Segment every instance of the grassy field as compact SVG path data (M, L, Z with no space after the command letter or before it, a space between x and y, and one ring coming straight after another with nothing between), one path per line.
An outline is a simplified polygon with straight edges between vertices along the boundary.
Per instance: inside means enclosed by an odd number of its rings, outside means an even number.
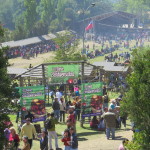
M9 59L9 64L10 62L11 67L20 68L28 68L31 63L33 67L34 66L44 63L49 62L54 58L55 54L55 52L47 52L49 53L39 54L37 58L30 58L29 60L27 59L23 59L20 57L13 59ZM93 44L95 44L95 48L100 50L102 46L101 44L95 43L92 41L89 41L85 42L86 47L88 44L91 52L92 50L93 52ZM104 61L104 57L110 54L105 54L107 55L97 57L93 59L90 59L87 61L91 63L99 61ZM129 49L122 48L119 50L117 50L112 53L114 54L118 54L124 52L129 52ZM133 40L134 41L130 41L130 47L133 47L135 45L135 41ZM79 46L78 50L79 52L82 48L82 42L81 40ZM145 46L146 46L150 45L150 42L145 42ZM115 44L114 40L113 42L113 46ZM106 44L109 45L108 41Z

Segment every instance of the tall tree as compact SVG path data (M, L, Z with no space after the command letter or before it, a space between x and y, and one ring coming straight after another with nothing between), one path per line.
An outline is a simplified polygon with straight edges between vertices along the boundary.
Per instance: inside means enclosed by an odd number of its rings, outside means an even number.
M29 33L26 33L30 36L33 36L34 35L33 30L34 27L37 20L37 16L38 16L36 11L37 5L36 0L24 0L24 5L25 9L24 16L24 26L25 30Z
M59 34L58 34L56 39L55 40L56 45L57 43L58 48L56 52L55 56L53 60L54 62L63 61L73 61L86 60L86 57L82 55L78 49L79 42L75 37L75 35L71 34L72 33L66 31L65 33Z
M38 9L38 11L40 15L42 22L46 24L48 26L49 26L53 16L55 12L55 0L41 0L40 3L40 4L37 9Z
M150 95L150 48L140 48L139 50L135 50L133 53L133 58L131 66L132 66L133 71L128 78L128 83L130 88L128 92L127 92L123 102L121 106L123 110L124 110L129 114L129 118L134 122L136 129L137 127L140 131L138 134L138 139L136 134L135 132L135 137L133 143L134 144L135 143L134 147L130 146L133 144L129 144L130 150L145 150L149 149L150 145L150 108L150 99L149 101Z
M10 81L8 76L7 73L8 60L5 55L5 50L6 52L7 48L1 48L0 46L0 77L1 75L0 82L0 144L1 142L0 147L0 149L3 149L5 139L4 136L4 129L7 127L5 123L7 122L5 121L9 121L8 113L7 115L4 110L7 109L10 103L10 99L9 99L11 94ZM0 40L4 35L4 31L1 25L0 27Z

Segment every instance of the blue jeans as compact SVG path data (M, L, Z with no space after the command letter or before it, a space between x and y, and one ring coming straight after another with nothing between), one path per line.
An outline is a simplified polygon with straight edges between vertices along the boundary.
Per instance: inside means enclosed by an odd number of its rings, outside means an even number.
M108 140L110 137L110 130L112 134L112 139L116 138L115 137L115 128L106 128L106 135Z
M64 150L70 150L70 146L66 146L65 145Z
M74 148L70 148L70 150L78 150L78 148L72 149Z
M54 113L55 119L56 117L59 121L60 114L60 110L54 110Z

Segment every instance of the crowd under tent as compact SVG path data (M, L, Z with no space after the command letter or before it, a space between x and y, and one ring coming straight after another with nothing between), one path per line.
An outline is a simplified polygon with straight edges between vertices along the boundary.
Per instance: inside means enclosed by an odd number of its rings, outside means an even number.
M113 74L117 77L120 75L124 77L126 77L130 72L130 67L126 66L118 66L118 64L114 62L95 62L92 64L100 68L98 69L101 71L99 71L101 75L99 76L101 76L101 80L106 83L107 83L107 80L108 82L110 76L112 75L110 74Z

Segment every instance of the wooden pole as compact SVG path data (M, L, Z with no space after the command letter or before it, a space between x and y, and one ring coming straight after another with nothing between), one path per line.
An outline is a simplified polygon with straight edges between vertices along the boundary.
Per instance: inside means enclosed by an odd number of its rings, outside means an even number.
M81 86L84 82L84 62L82 62L81 65L82 65L81 68L82 68L81 71ZM83 112L82 107L81 105L81 124L80 124L82 128L83 126L84 119L82 117L82 110ZM81 91L81 95L84 95L83 94ZM82 98L84 97L81 96L81 97ZM80 100L82 101L82 99Z

